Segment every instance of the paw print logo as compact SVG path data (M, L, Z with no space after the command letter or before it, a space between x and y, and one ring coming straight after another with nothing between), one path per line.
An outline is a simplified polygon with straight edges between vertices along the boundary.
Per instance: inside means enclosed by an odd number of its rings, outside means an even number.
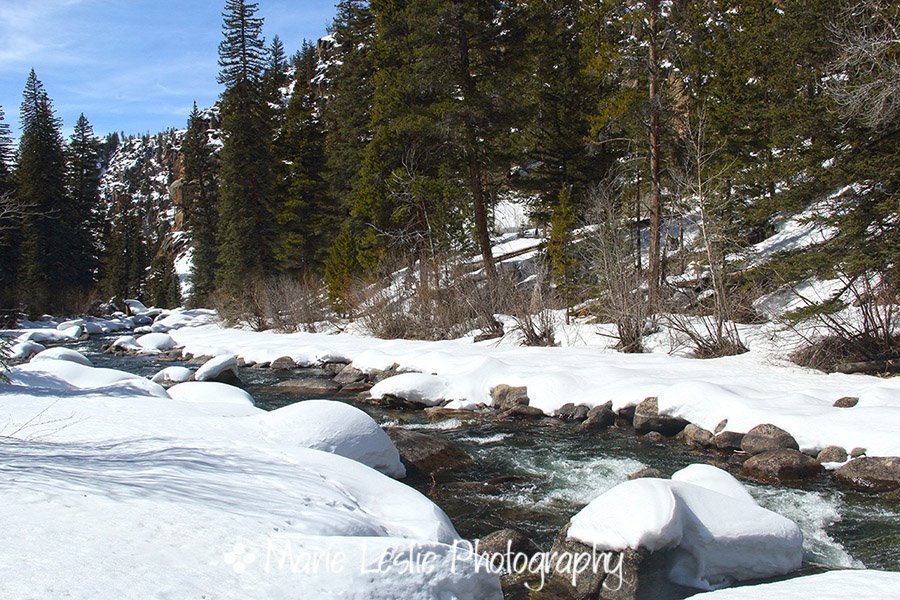
M243 543L236 543L232 549L224 554L224 560L226 564L230 565L237 574L245 572L247 568L255 562L257 557L253 550Z

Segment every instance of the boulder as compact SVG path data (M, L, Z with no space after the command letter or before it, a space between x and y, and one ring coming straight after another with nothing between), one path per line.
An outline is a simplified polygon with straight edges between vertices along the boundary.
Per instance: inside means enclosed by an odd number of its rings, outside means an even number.
M726 431L722 431L714 436L713 440L713 444L717 449L727 451L740 450L744 434L736 432Z
M542 418L546 415L539 408L526 405L518 404L519 405L514 405L501 413L501 418L524 419L535 419Z
M194 374L194 380L199 381L214 382L237 386L241 385L241 381L238 375L237 357L234 355L223 355L207 360Z
M664 435L656 431L651 431L641 436L640 440L649 443L662 443L666 439Z
M508 410L519 405L529 405L530 401L527 394L527 388L523 386L515 387L504 384L501 384L491 389L492 406L501 410Z
M188 368L175 366L165 368L154 375L151 380L156 383L168 388L178 384L190 381L193 376L193 372Z
M562 420L567 421L571 421L574 414L576 405L573 403L566 403L558 409L554 414L554 416Z
M478 540L477 554L486 555L490 561L491 555L501 555L505 557L509 551L513 554L524 554L530 557L539 552L540 548L526 535L522 532L516 529L507 528L493 532L484 536Z
M339 374L342 370L346 368L349 364L348 362L340 361L331 361L323 364L322 367L329 375L333 377Z
M634 428L640 433L657 432L665 436L674 436L684 429L688 423L685 419L659 414L657 397L649 397L636 406L633 421Z
M475 462L471 456L458 446L448 441L438 437L422 433L396 428L387 428L387 433L400 453L401 459L407 470L409 476L427 479L443 473L461 470L474 466Z
M743 469L749 475L764 481L793 481L816 476L824 470L819 462L796 449L780 448L755 455L744 462Z
M867 451L866 448L856 447L851 450L849 454L850 458L858 458L866 455Z
M713 433L707 430L690 423L689 423L682 432L684 442L692 446L705 448L714 445L713 439L714 439Z
M834 477L840 482L861 490L881 492L889 492L900 489L900 457L862 457L853 460L834 471Z
M755 426L748 432L744 436L741 442L741 449L748 454L753 455L784 448L790 449L799 450L799 446L793 436L784 430L772 424L763 424Z
M841 463L847 461L848 457L847 451L844 448L836 446L829 446L819 451L816 458L821 463L835 463L839 462Z
M282 356L272 361L270 365L270 368L277 371L283 371L292 370L298 367L294 360L290 357L286 356Z
M859 402L859 398L855 397L842 397L835 401L833 405L834 407L843 408L851 408L856 406Z
M586 418L576 429L578 431L585 431L603 429L608 427L614 424L616 419L616 415L612 410L612 402L607 403L591 408L588 412Z
M360 382L366 380L366 375L360 370L348 364L341 369L334 377L335 382L342 385L347 385Z
M342 386L332 380L318 377L306 377L295 379L287 380L274 385L273 387L278 391L307 396L311 396L319 394L332 394L338 392Z
M713 433L716 435L723 432L727 426L728 422L728 419L724 419L719 422L715 428Z
M670 479L670 476L655 468L647 467L633 473L628 476L629 481L630 480L645 478L651 478Z

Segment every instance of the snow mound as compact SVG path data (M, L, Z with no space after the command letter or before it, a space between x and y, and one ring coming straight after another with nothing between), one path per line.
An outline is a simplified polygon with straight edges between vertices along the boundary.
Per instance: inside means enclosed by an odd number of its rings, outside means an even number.
M286 406L265 414L259 417L266 438L281 445L302 447L320 450L346 457L371 467L391 477L402 478L407 474L400 460L399 452L387 435L373 419L363 411L342 402L322 400L309 400Z
M176 348L177 344L173 338L165 333L149 333L136 339L137 344L146 351L154 353L162 352Z
M710 466L698 469L690 467L673 475L673 480L639 479L622 483L600 496L572 518L568 537L599 549L616 550L644 548L651 551L669 550L669 579L678 584L708 590L729 585L735 581L776 576L796 571L803 562L802 533L795 523L756 504L739 482L726 472Z
M160 386L140 376L111 369L95 368L67 360L41 360L16 367L10 375L12 384L41 389L46 395L63 394L71 394L76 391L98 393L102 392L129 397L137 395L155 397L168 398L166 391Z
M28 341L27 340L13 344L10 349L9 358L12 360L24 360L45 350L46 350L45 346L36 342Z
M448 381L443 377L421 373L406 373L387 378L375 385L370 391L370 398L375 399L382 399L386 396L391 396L428 406L435 406L440 404L445 400L445 396L448 386Z
M895 597L900 586L900 572L888 572L872 570L839 570L791 579L784 581L722 590L695 595L693 599L732 600L757 600L761 598L786 598L829 600L845 600L849 598L856 600L882 600Z
M161 385L170 384L179 384L189 381L193 374L191 370L184 367L173 366L162 369L151 378L152 381Z
M237 416L257 415L261 411L255 407L252 396L239 388L222 383L193 381L178 384L168 389L168 394L172 399L204 406L202 408L216 414Z
M16 338L16 342L31 341L43 344L50 343L62 343L71 341L73 337L64 332L54 329L35 329L31 330L27 330L21 334Z
M75 319L73 320L65 321L57 325L57 330L63 331L77 327L84 327L85 323L84 319Z
M78 352L64 347L54 347L40 352L32 358L32 362L50 360L54 360L69 361L89 367L93 367L93 363L87 358Z
M233 354L227 354L210 359L199 368L194 375L196 381L201 382L208 381L217 377L223 373L230 370L236 373L238 368L237 357Z
M147 313L149 309L142 303L137 300L130 299L123 301L132 315L141 315Z
M144 348L139 344L134 336L121 336L114 341L110 346L110 350L116 350L128 352L143 352Z

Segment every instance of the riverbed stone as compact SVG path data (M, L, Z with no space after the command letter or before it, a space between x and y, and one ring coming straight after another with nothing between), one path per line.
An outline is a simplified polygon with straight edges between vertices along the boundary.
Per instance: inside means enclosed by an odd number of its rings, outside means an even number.
M743 469L749 475L764 481L794 481L816 476L824 470L819 462L796 449L780 448L752 456L744 462Z
M862 457L853 460L834 471L834 477L839 481L856 489L879 492L890 492L900 489L900 457Z
M439 437L422 433L396 428L389 428L385 430L400 453L401 460L406 467L408 476L423 478L435 477L444 473L462 470L474 466L475 462L473 458L459 446Z
M670 479L671 477L658 469L650 467L648 467L639 470L629 475L627 479L631 480L643 478L651 478Z
M501 555L505 558L508 552L514 554L523 554L530 557L540 552L540 548L525 534L518 529L507 528L487 534L478 540L477 554L486 555L490 561L492 555Z
M755 455L774 450L785 448L799 450L799 445L793 436L786 431L772 424L762 424L754 427L746 433L741 442L741 450L751 455Z
M866 448L856 447L851 450L849 454L850 458L858 458L866 455L867 451Z
M321 366L328 374L329 376L333 377L337 375L351 363L344 361L330 361L325 363Z
M566 403L555 411L554 416L562 420L567 421L571 420L575 410L576 405L573 403Z
M277 358L270 363L270 368L276 371L286 371L296 369L297 365L291 357L287 356L284 356Z
M659 414L658 407L658 401L656 397L649 397L636 406L633 421L633 426L640 433L657 432L665 436L674 436L684 429L688 423L685 419Z
M743 433L728 431L722 431L714 436L713 443L717 449L727 451L740 450L744 435Z
M684 442L692 446L704 448L714 445L713 440L714 436L713 433L692 423L689 423L682 432Z
M578 431L588 431L604 429L614 424L616 420L616 415L612 409L612 401L593 407L588 411L586 419L575 429Z
M512 406L501 414L501 418L510 419L537 419L542 418L546 415L539 408L526 405L519 404Z
M491 389L492 406L501 410L508 410L516 406L523 405L527 406L530 402L527 392L527 387L523 386L514 387L505 384L501 384Z
M851 408L856 406L859 402L859 398L855 397L848 397L850 396L840 398L834 402L833 406L840 408Z
M365 394L367 397L372 385L362 380L361 382L352 383L344 385L340 389L340 394L354 395Z
M362 371L350 365L345 365L334 377L334 381L339 384L344 385L360 382L366 380L366 374Z
M288 392L299 395L331 394L340 390L342 386L332 380L319 377L306 377L302 378L292 379L277 383L273 387L282 392Z
M816 459L821 463L826 463L845 462L848 458L848 453L844 448L836 446L829 446L824 448L817 454Z

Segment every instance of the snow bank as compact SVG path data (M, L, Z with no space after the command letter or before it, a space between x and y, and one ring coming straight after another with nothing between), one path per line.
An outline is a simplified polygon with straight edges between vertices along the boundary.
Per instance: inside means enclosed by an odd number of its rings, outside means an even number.
M802 535L798 526L791 521L758 505L732 476L714 467L690 468L673 475L673 480L639 479L622 483L599 497L572 518L568 536L598 549L617 550L644 548L651 551L669 550L669 578L679 584L706 590L728 585L735 581L776 576L796 571L803 562Z
M392 477L405 478L406 472L400 460L399 452L382 428L366 413L352 406L340 402L323 400L309 400L290 405L259 416L265 438L280 445L310 448L325 451L358 461Z
M256 408L252 396L239 388L221 383L192 381L175 385L168 389L168 394L172 399L204 406L203 410L224 416L244 416L257 414L262 411Z
M37 362L45 360L56 360L69 361L89 367L93 367L92 362L87 358L78 352L64 347L56 347L44 350L35 355L30 361Z
M60 331L56 329L43 329L27 329L16 338L17 342L27 341L31 341L43 344L52 343L60 343L69 342L80 337L80 328L78 328L78 335L73 336L66 332Z
M502 598L499 579L453 550L458 534L445 514L425 496L361 463L331 453L300 447L288 434L289 420L275 412L269 426L284 425L280 436L264 436L261 412L245 402L235 401L232 412L224 411L226 390L236 398L244 392L221 384L189 383L173 388L173 400L157 385L129 374L62 361L42 361L11 369L11 385L0 384L0 423L9 424L16 438L1 441L4 468L17 475L0 479L0 522L4 523L4 555L16 560L0 560L0 585L4 597L239 598L354 597L371 599Z
M900 390L880 379L861 375L825 374L774 361L769 354L754 351L738 356L701 360L658 354L627 355L595 347L527 348L489 343L473 344L468 340L435 342L377 339L345 334L334 335L301 333L250 332L207 325L179 329L170 333L192 355L235 354L249 362L268 362L287 355L300 364L319 364L326 360L343 360L366 372L398 366L401 370L435 374L447 382L446 390L436 393L441 383L429 376L419 379L422 388L394 390L447 399L451 408L474 409L480 403L490 404L490 389L500 384L527 386L531 404L549 415L568 402L593 406L611 400L615 410L636 404L650 396L658 397L661 410L712 430L725 418L731 431L745 432L762 423L772 423L790 432L804 449L820 449L833 444L844 448L865 447L869 456L900 456ZM845 396L877 398L878 408L862 404L852 409L833 408L834 401ZM372 390L377 393L400 383L385 381L385 387Z
M215 378L227 371L232 371L236 373L238 368L237 359L236 355L232 354L228 354L212 358L205 363L198 369L194 375L195 380L199 382L207 381Z
M136 339L137 344L146 351L155 353L162 352L176 348L177 344L171 336L165 333L149 333Z
M45 346L36 342L28 341L22 341L15 343L10 347L9 358L16 361L20 360L24 360L45 350L46 350Z
M381 399L387 396L392 396L427 406L435 406L442 403L445 399L448 383L446 379L442 377L420 373L406 373L387 378L376 384L370 391L370 397L374 399Z
M762 598L788 598L826 600L845 600L849 598L856 600L882 600L895 597L900 589L900 572L887 572L871 570L842 570L801 577L779 582L721 590L691 596L695 599L726 600L758 600Z

